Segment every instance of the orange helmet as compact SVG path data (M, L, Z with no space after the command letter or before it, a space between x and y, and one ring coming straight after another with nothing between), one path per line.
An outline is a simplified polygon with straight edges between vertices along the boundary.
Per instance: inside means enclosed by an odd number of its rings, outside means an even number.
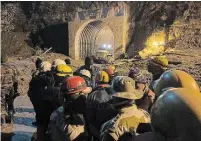
M160 96L165 89L172 87L177 88L181 87L182 88L189 88L198 92L200 91L199 87L197 83L193 77L189 74L183 71L179 70L169 70L165 72L164 72L159 79L160 80L157 80L155 85L154 86L154 91L158 97L159 96Z
M106 68L104 71L107 72L108 75L110 76L114 76L115 73L113 68L111 67Z
M63 92L66 92L68 94L73 94L82 92L84 93L88 93L92 90L91 89L90 87L87 87L87 85L85 81L82 77L78 76L70 76L72 77L67 77L64 81L61 88Z

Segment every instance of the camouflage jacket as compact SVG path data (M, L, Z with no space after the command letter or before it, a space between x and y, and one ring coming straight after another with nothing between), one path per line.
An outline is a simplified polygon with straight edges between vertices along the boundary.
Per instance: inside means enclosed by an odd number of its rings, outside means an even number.
M132 131L136 132L137 126L138 128L139 123L150 123L150 115L145 111L141 109L137 109L137 107L138 106L134 105L129 107L121 109L121 114L119 114L114 118L103 124L101 128L101 140L104 141L108 141L112 139L113 141L117 141L120 136L124 134L122 133L128 132L132 130ZM107 138L109 137L110 139Z
M64 115L64 109L63 107L59 107L58 109L53 112L50 118L49 131L49 133L52 139L52 141L73 141L71 140L79 141L83 141L87 140L87 136L88 134L85 127L85 123L84 118L80 117L82 116L77 116L75 117L71 115Z

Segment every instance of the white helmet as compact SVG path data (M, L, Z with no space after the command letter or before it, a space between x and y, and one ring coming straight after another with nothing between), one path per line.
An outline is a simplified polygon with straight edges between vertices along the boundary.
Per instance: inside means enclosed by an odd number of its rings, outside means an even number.
M85 69L84 69L80 71L80 75L81 74L89 78L91 78L91 74L90 71L89 71Z
M52 67L56 68L57 66L61 64L65 64L66 66L66 62L64 60L60 59L55 59L52 64Z
M40 68L41 73L42 72L46 72L51 70L51 63L47 62L49 61L45 61L41 63Z

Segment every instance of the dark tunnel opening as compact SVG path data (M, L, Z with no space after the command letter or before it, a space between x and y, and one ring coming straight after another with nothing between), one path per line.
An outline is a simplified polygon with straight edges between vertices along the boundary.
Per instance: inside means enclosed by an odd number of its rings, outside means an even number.
M48 26L45 28L41 29L36 33L31 33L30 36L31 39L34 46L34 47L38 46L42 49L48 48L52 47L52 51L57 53L61 53L67 55L69 55L69 44L68 29L68 25L67 23L64 23L60 24L56 24Z

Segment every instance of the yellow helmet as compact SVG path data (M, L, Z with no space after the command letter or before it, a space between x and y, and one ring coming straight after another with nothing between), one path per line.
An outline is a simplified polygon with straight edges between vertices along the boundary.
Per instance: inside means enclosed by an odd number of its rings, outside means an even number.
M183 141L188 141L192 139L186 138L187 137L193 137L196 139L200 139L201 127L201 93L187 88L173 88L166 91L156 100L156 101L151 110L151 122L153 127L156 132L161 133L166 138L170 138L173 140L178 139L178 138Z
M167 60L166 56L156 56L158 57L154 57L154 58L150 60L150 63L153 65L158 66L164 69L167 69L168 63L168 58Z
M108 83L109 81L109 77L107 73L108 72L102 71L100 71L96 77L96 81L101 82Z
M183 71L179 70L169 70L165 72L164 72L159 79L160 80L157 80L155 85L154 86L154 92L156 93L157 97L161 95L160 94L164 91L164 89L172 87L175 88L186 88L193 89L195 91L200 92L199 86L198 85L193 77L189 74Z
M73 76L73 72L72 68L67 65L63 64L61 64L57 66L56 69L56 75L59 76Z
M65 64L66 66L66 62L64 60L60 59L55 59L52 64L52 67L56 68L57 66L61 64Z
M51 70L51 64L47 61L45 61L41 63L40 66L40 71L42 72L46 72Z

